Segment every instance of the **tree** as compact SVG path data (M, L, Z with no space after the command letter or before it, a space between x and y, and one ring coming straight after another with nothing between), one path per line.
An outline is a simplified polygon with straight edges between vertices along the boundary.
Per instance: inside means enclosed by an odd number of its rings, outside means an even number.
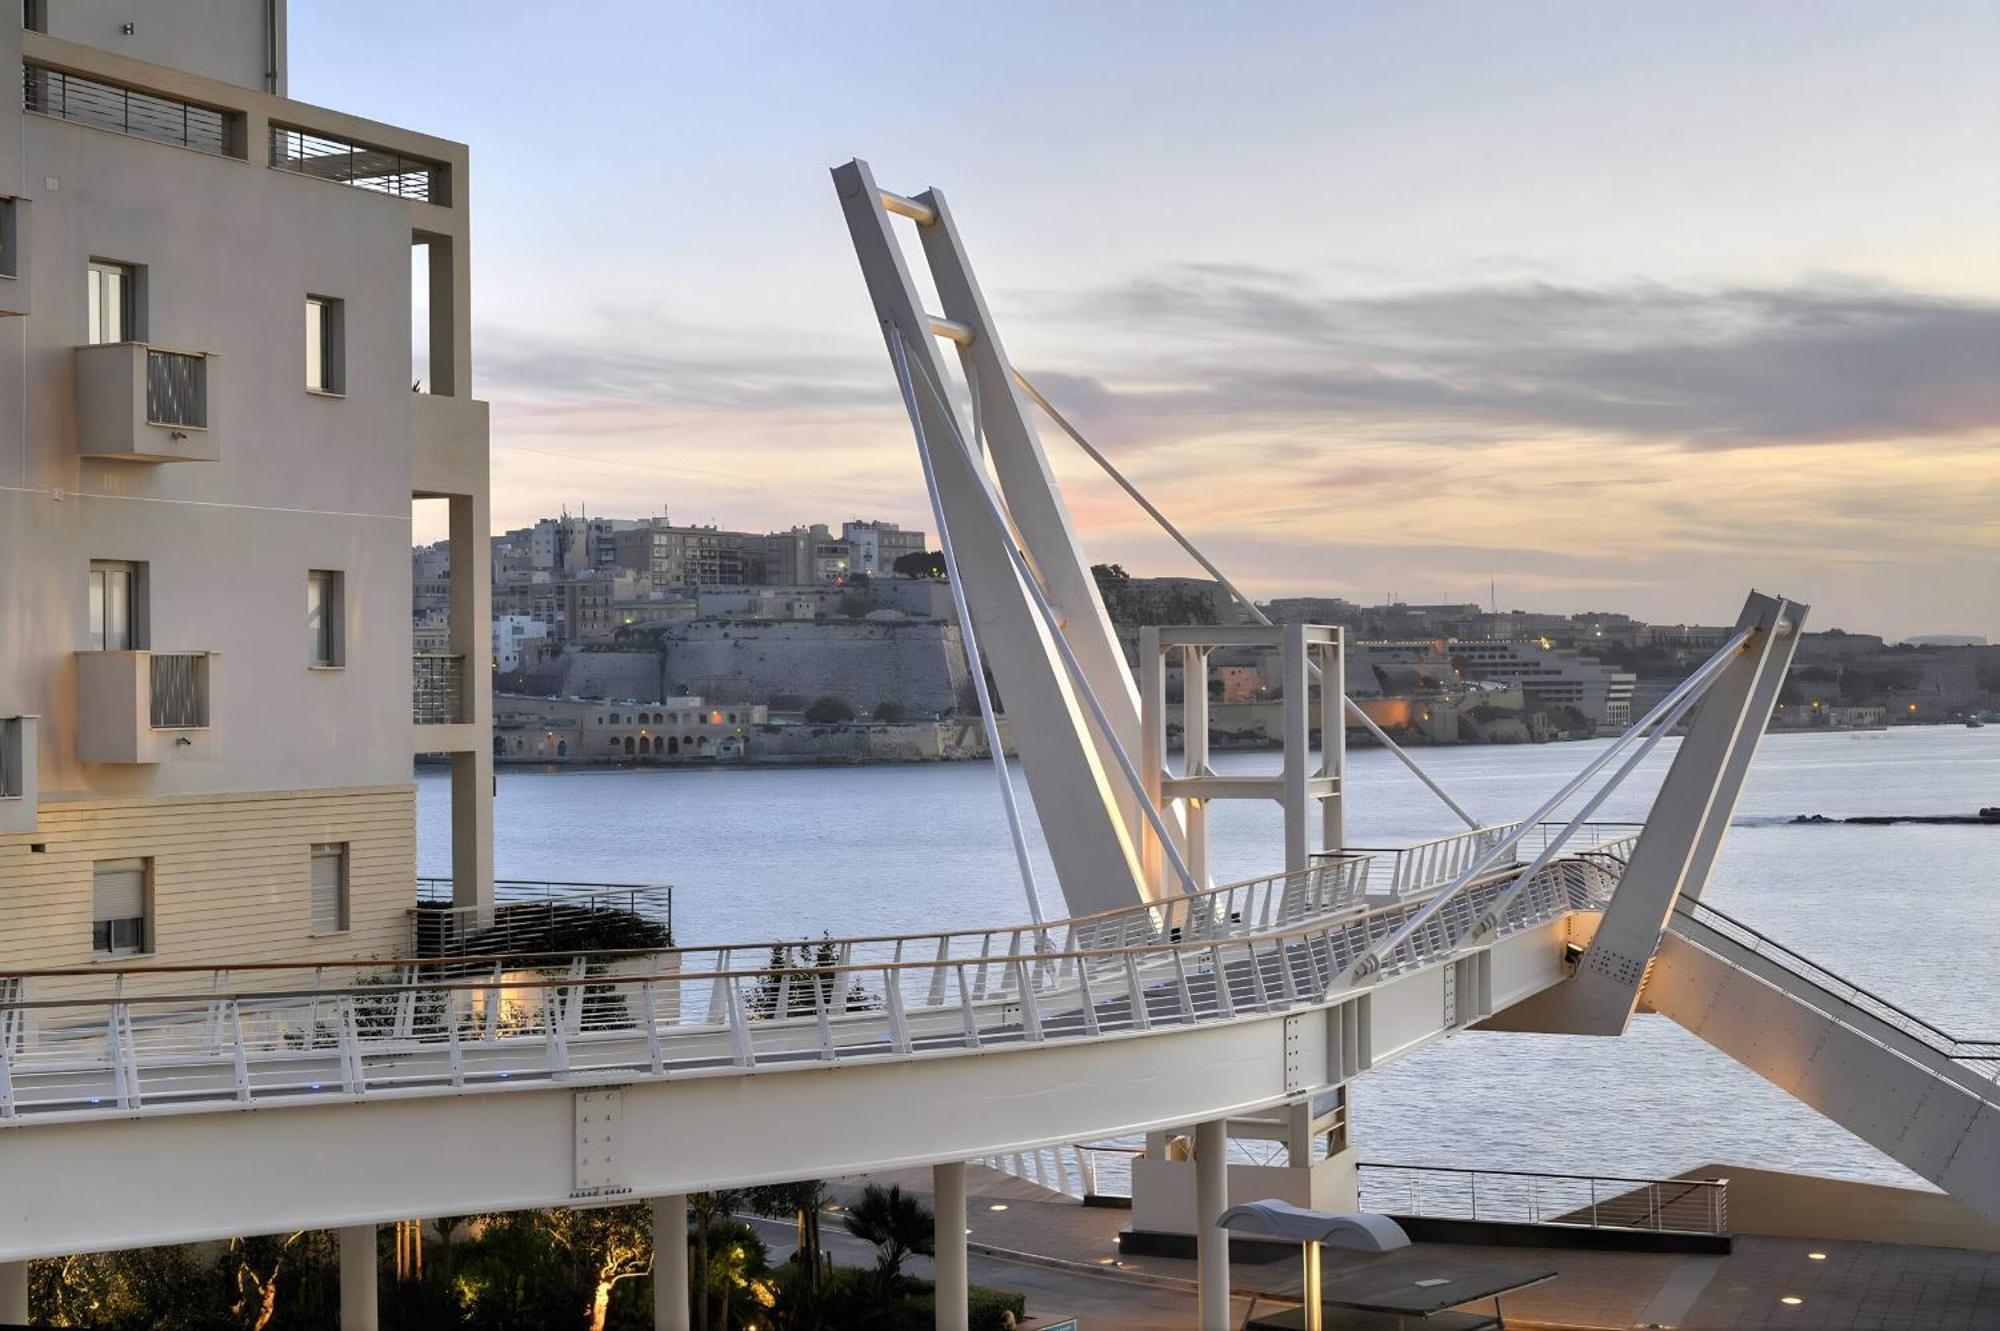
M906 711L900 702L893 700L884 700L876 704L872 711L873 719L880 722L899 722L905 719Z
M853 720L855 715L853 707L843 699L830 695L824 695L814 700L805 710L804 719L810 724L836 724Z
M908 553L897 558L892 565L892 572L897 576L915 578L943 578L948 575L942 551Z
M931 1212L916 1198L903 1193L899 1185L891 1185L887 1188L871 1183L866 1186L860 1199L845 1215L845 1226L851 1234L875 1246L878 1252L876 1271L885 1284L893 1283L900 1275L903 1263L910 1254L932 1255L934 1247L934 1224Z
M711 1283L710 1262L711 1238L718 1221L726 1220L743 1203L744 1195L739 1189L688 1193L687 1200L695 1222L695 1256L694 1287L698 1292L698 1326L704 1331L708 1331L710 1324L708 1291Z
M821 1240L821 1214L828 1198L827 1184L822 1180L803 1180L791 1183L758 1187L749 1190L749 1207L760 1214L780 1218L789 1216L795 1219L797 1245L792 1261L802 1269L803 1282L809 1291L817 1291L820 1269L825 1265Z
M540 1213L552 1241L567 1258L586 1294L583 1312L587 1331L605 1331L613 1289L623 1281L652 1274L654 1243L647 1207L636 1205L610 1208L576 1209L565 1208Z

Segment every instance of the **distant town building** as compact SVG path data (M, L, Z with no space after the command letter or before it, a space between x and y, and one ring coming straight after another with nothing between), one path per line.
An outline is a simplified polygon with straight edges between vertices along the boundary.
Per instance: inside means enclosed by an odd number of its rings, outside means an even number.
M554 632L553 625L521 614L495 615L493 622L493 654L494 668L501 672L512 672L521 668L523 648L529 643L547 641Z
M851 548L851 570L873 576L891 576L897 560L908 554L920 554L926 551L926 532L906 530L891 522L853 520L843 524L841 539Z
M1607 666L1572 649L1552 648L1539 640L1501 642L1457 640L1448 644L1452 658L1464 678L1490 680L1521 687L1531 709L1546 711L1571 708L1598 729L1621 728L1630 725L1634 675Z

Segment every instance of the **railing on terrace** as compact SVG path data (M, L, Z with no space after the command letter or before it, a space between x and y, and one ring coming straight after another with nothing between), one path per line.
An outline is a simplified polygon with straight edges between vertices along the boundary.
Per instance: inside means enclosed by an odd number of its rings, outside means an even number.
M1388 1164L1363 1162L1358 1166L1361 1210L1396 1216L1720 1235L1728 1233L1727 1179L1678 1179L1632 1178Z
M153 652L149 658L150 722L153 729L205 729L209 724L208 653L169 653Z
M2000 1038L1963 1037L1945 1031L1895 1003L1848 980L1702 900L1683 897L1675 903L1675 913L1716 932L1777 966L1823 997L1814 1003L1837 1021L1853 1025L1840 1010L1841 1004L1915 1042L1919 1047L1988 1083L2000 1082ZM1984 1097L1999 1104L1994 1085L1979 1088ZM1812 1001L1812 995L1794 992L1794 996ZM1864 1028L1861 1033L1888 1043ZM1908 1057L1912 1048L1897 1051Z
M31 63L23 63L23 106L26 110L98 128L217 155L239 155L234 145L237 114Z
M572 936L614 916L632 915L656 923L672 938L672 886L660 884L613 884L558 881L496 880L494 908L453 906L453 884L449 878L418 878L416 907L411 911L411 956L421 958L503 954L547 949L550 937Z
M522 958L470 957L396 963L278 964L230 968L145 967L13 973L13 998L0 1003L0 1117L126 1111L146 1105L269 1101L305 1095L641 1075L705 1075L750 1069L956 1053L1226 1021L1324 1002L1355 959L1419 907L1404 901L1361 913L1343 905L1277 930L1260 927L1259 895L1282 902L1304 873L1218 889L1193 898L1044 926L926 935L585 955L524 970ZM1616 875L1580 861L1558 861L1517 897L1503 934L1601 903ZM1147 944L1087 948L1072 940L1125 914L1150 914L1158 932ZM1409 968L1443 959L1415 933L1390 961ZM1509 883L1504 873L1463 894L1479 910ZM769 964L773 946L787 947L785 965Z
M147 418L149 423L166 426L204 429L208 426L207 369L208 356L202 354L149 349L147 355Z
M271 167L411 200L445 203L446 165L392 150L352 142L303 129L273 124L270 128L269 163Z
M412 718L416 724L456 724L465 721L464 694L464 656L460 654L413 652L413 673Z

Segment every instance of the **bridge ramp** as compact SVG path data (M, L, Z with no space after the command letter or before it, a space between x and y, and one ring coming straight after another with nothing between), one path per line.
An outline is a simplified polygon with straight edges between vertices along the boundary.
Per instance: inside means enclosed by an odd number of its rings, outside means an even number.
M1643 993L1646 1004L1990 1219L2000 1219L2000 1088L1993 1077L2000 1068L2000 1041L1959 1039L1832 973L1704 903L1682 898L1669 919Z

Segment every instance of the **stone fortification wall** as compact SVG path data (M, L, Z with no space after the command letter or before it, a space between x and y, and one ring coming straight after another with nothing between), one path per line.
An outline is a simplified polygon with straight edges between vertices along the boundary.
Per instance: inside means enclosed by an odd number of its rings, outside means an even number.
M881 701L897 701L912 717L953 710L968 679L957 627L934 622L697 622L669 627L661 635L666 693L684 690L716 702L766 700L787 694L811 699L827 695L842 698L863 715Z

